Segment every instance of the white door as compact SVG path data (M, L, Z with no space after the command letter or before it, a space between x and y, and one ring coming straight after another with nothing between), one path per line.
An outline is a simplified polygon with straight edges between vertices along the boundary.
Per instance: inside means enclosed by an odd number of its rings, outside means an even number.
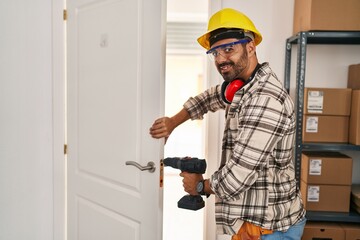
M164 27L166 23L163 0L67 0L68 17L67 26L68 116L68 171L67 192L68 223L68 240L162 240L162 198L160 161L163 151L163 143L150 137L148 130L154 120L163 114L165 41ZM156 170L152 172L146 170L142 171L133 166L124 164L128 161L133 161L145 167L150 162L154 162Z

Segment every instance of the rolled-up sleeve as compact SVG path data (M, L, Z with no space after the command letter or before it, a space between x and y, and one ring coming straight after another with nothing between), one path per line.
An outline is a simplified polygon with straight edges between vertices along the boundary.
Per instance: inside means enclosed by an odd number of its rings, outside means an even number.
M226 105L225 104L221 98L221 87L222 86L218 85L216 86L211 88L200 94L195 97L190 98L184 103L183 107L187 110L190 115L191 120L199 119L203 119L203 115L207 113L209 111L214 112L220 109L225 109Z

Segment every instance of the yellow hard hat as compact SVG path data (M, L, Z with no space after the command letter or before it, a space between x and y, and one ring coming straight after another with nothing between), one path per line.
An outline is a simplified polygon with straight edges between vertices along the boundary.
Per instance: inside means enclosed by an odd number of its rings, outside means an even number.
M252 32L254 35L254 41L257 46L262 40L262 36L253 23L247 16L240 12L236 10L230 8L226 8L219 11L213 15L210 19L208 23L208 27L207 32L198 38L197 40L201 46L208 50L210 49L210 45L209 38L212 31L222 28L234 28L241 29L245 32Z

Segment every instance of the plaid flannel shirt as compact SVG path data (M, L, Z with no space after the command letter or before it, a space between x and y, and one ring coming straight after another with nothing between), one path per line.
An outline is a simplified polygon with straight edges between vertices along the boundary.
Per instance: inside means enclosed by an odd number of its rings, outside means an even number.
M218 233L231 235L237 232L243 221L247 221L264 228L279 231L285 231L305 216L305 212L296 182L293 161L293 150L296 122L293 103L290 97L266 62L257 72L252 80L236 93L231 105L226 105L221 98L221 89L220 85L209 89L201 94L188 100L184 105L185 109L189 112L191 119L201 119L209 111L216 111L220 109L226 109L226 122L223 139L220 169L210 177L210 185L216 196L216 220Z

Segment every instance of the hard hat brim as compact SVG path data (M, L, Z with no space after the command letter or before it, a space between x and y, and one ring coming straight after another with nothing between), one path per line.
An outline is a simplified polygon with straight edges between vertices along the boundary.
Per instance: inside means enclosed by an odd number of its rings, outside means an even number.
M209 40L210 34L210 33L215 30L212 30L208 31L197 39L198 43L204 48L207 50L209 50L211 48ZM262 37L261 35L257 33L253 33L254 35L254 40L256 47L262 41Z

